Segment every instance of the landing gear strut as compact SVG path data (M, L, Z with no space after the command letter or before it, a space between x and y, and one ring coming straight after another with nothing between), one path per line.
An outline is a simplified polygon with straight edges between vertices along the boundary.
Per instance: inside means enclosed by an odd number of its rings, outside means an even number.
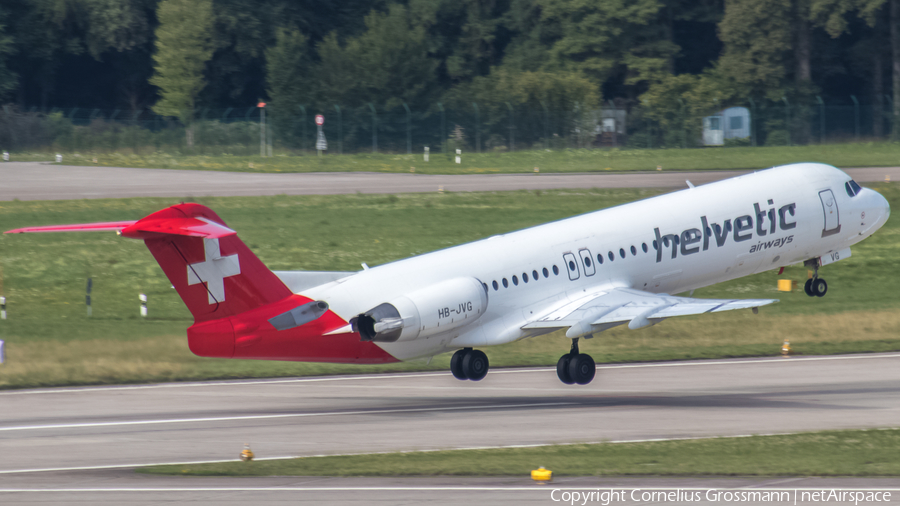
M557 373L560 380L566 384L574 384L585 385L591 382L594 378L596 370L595 362L590 355L579 353L578 342L578 338L572 339L572 346L570 352L560 358L557 364Z
M461 380L466 380L479 381L485 377L489 369L489 362L487 356L482 351L469 348L464 348L455 352L451 359L451 371L454 377Z
M811 297L814 296L823 297L827 292L828 287L826 281L823 279L818 277L818 259L805 261L804 265L813 268L813 277L807 280L804 286L804 290L807 295Z

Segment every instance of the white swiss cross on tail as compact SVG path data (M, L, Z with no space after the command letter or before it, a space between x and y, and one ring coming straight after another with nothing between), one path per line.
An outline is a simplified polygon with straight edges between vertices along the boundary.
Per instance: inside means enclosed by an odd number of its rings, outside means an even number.
M224 278L236 275L241 273L238 254L221 257L218 238L210 239L204 238L205 262L190 264L187 269L188 279L188 284L192 285L200 283L206 283L209 305L225 301Z

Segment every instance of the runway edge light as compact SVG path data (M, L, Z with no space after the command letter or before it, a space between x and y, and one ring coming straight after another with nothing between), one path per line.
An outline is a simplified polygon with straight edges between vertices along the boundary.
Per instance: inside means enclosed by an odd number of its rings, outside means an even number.
M552 481L552 471L546 469L542 466L540 466L539 469L533 470L531 472L531 476L534 481L541 482L547 482Z
M783 356L787 356L791 354L793 352L792 351L789 340L785 338L785 340L782 347L781 353Z

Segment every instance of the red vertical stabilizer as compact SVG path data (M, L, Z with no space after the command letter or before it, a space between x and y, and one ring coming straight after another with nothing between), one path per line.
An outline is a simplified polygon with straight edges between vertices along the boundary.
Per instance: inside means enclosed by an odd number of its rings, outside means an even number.
M219 216L205 206L190 203L177 205L154 213L123 229L122 236L144 239L147 246L191 312L197 323L236 315L289 297L292 293L277 276L262 263L224 222Z

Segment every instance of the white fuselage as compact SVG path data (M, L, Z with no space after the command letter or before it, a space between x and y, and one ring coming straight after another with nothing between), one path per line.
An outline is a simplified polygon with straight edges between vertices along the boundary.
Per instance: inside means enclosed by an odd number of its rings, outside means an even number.
M521 329L525 324L587 293L617 287L632 288L654 293L677 293L827 255L859 242L881 227L889 217L889 205L879 193L864 188L852 198L844 186L851 177L829 165L806 163L779 167L562 220L374 267L338 281L304 291L304 296L327 301L331 309L347 321L360 313L408 293L455 278L476 278L487 286L488 301L485 313L463 327L406 342L378 343L384 350L401 360L429 356L459 348L502 344L541 333Z

